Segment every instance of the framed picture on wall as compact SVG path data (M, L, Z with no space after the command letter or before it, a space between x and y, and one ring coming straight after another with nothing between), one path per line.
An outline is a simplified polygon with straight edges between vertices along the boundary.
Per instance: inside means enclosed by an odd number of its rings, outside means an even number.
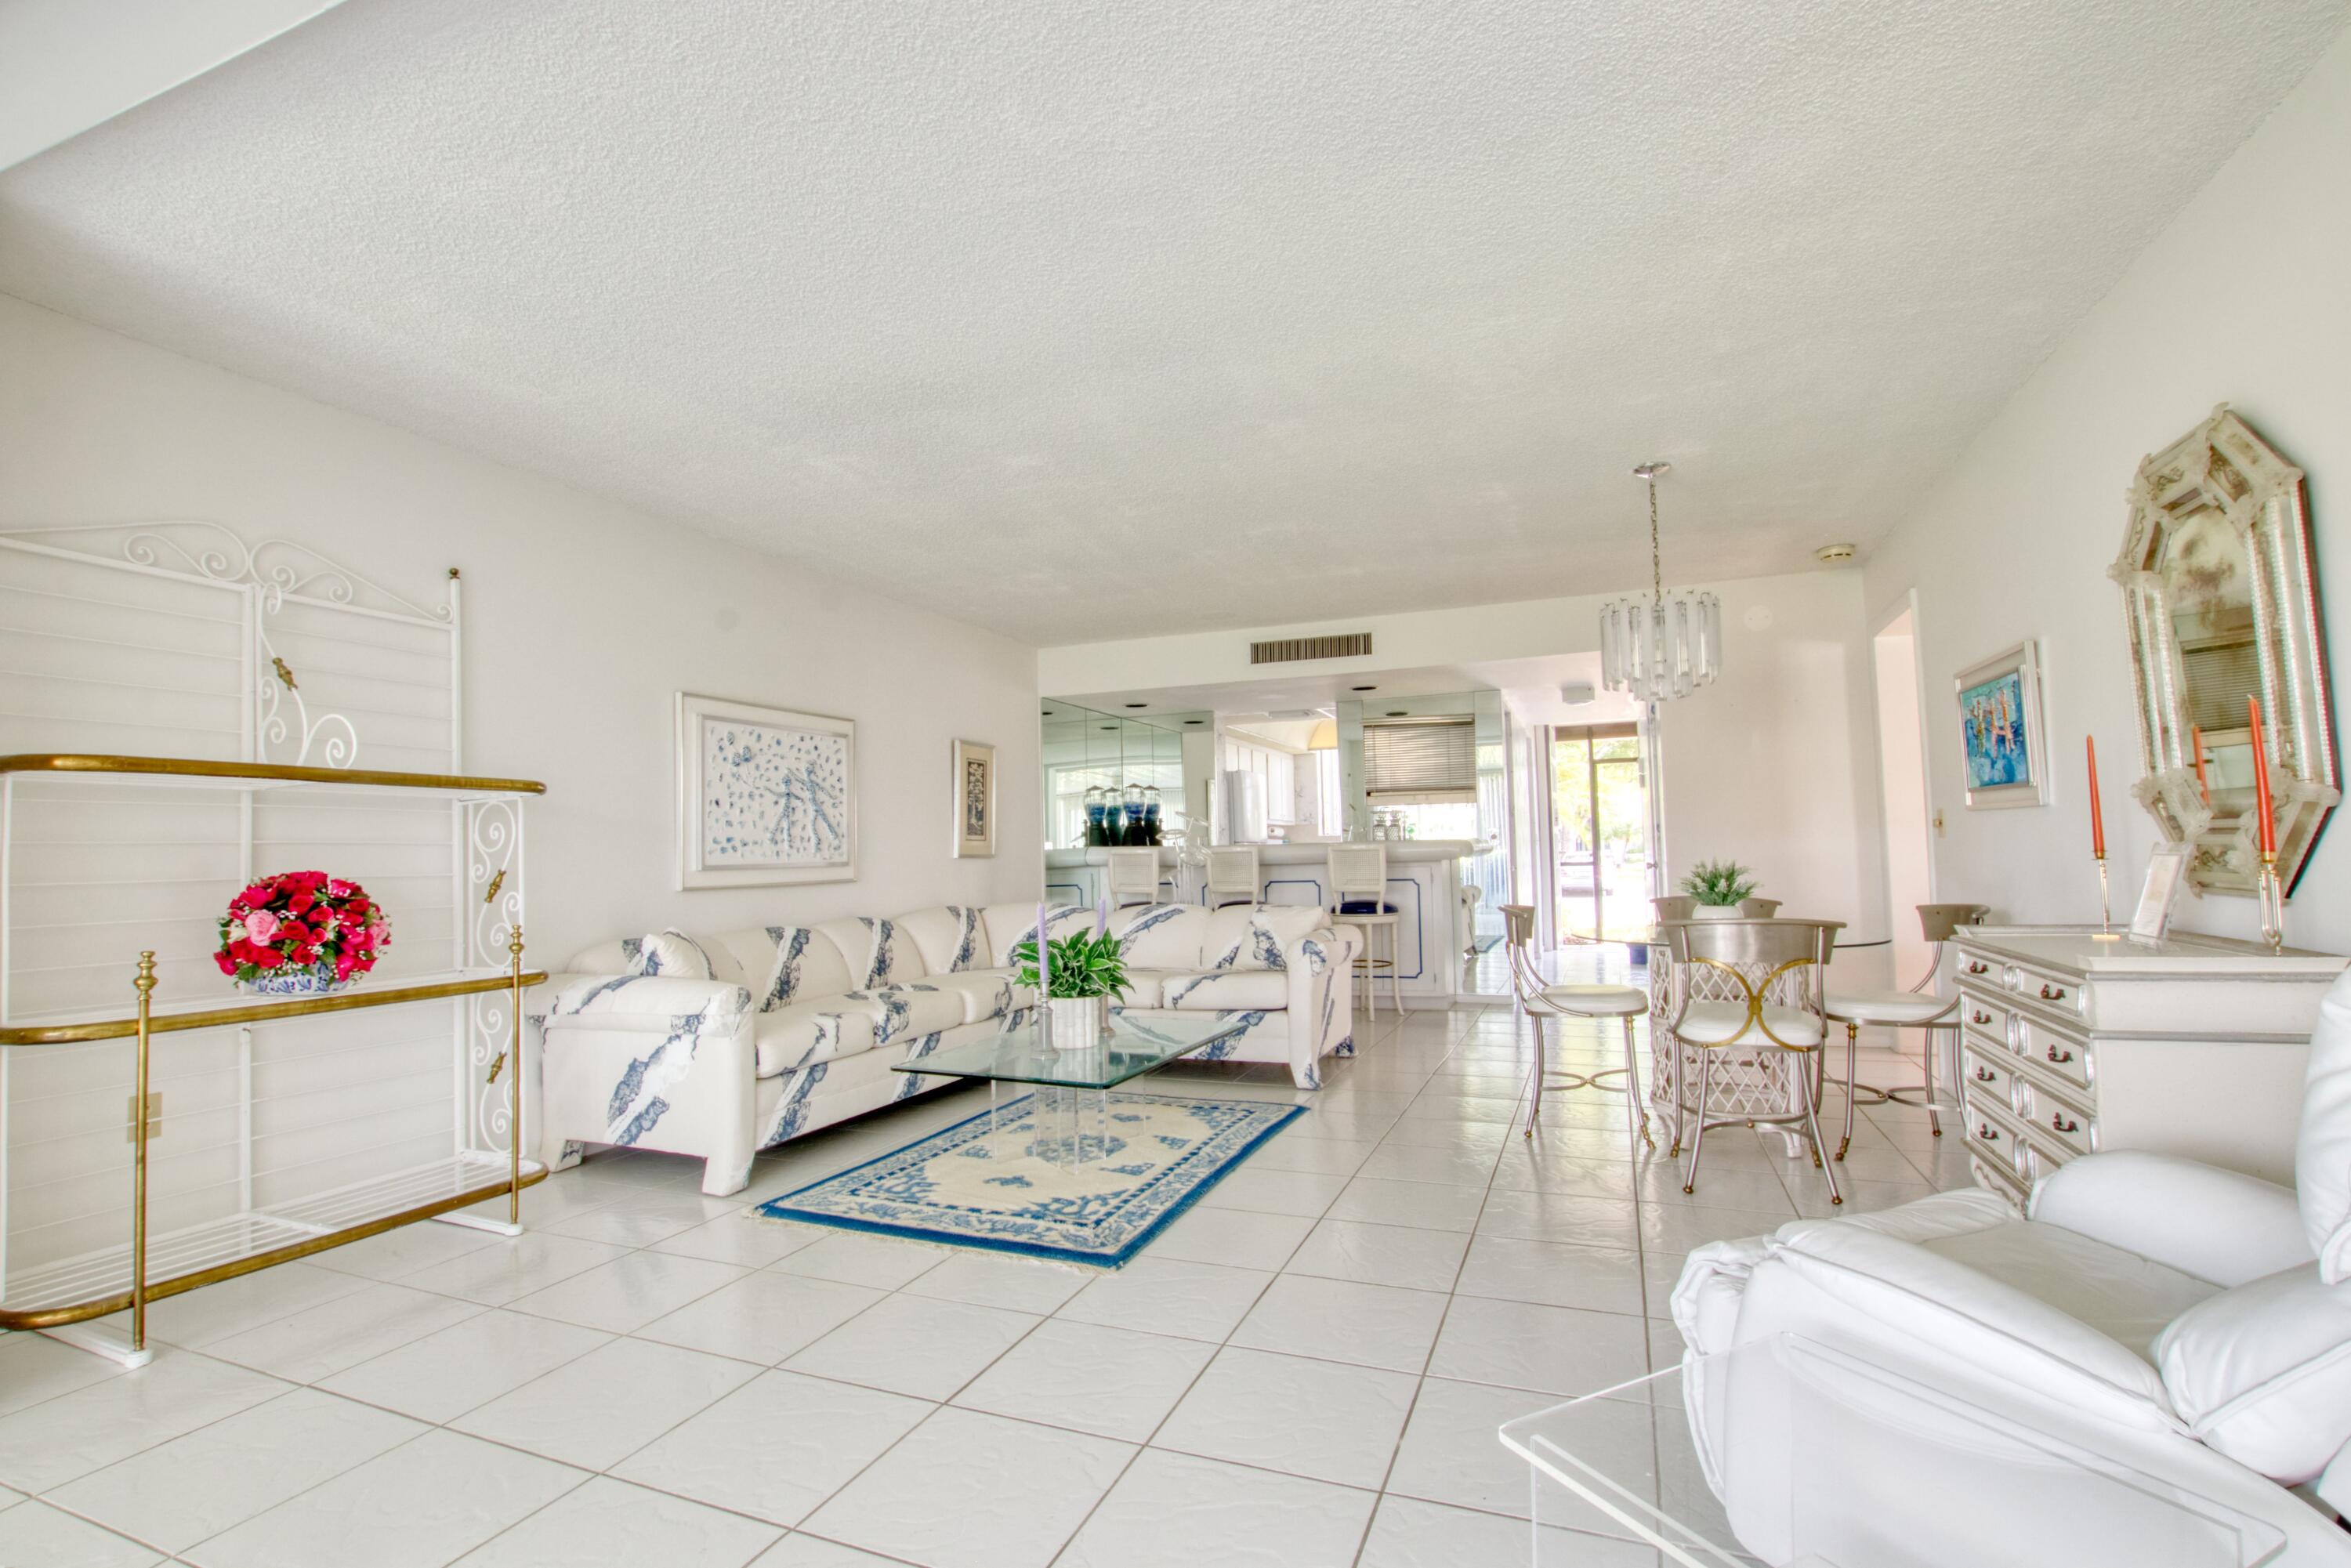
M2050 800L2049 761L2043 722L2041 683L2035 642L2027 641L1959 673L1955 678L1968 809L1983 809L2045 805Z
M957 857L993 857L996 852L996 748L988 744L958 739L953 742L952 754L955 808L954 854Z
M856 793L855 721L680 693L676 700L679 887L692 889L854 880L855 874Z

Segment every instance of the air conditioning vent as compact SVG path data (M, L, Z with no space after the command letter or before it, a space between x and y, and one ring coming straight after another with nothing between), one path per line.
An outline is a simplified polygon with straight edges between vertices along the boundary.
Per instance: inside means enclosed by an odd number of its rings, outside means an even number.
M1372 634L1365 632L1256 642L1251 643L1249 662L1252 665L1316 660L1366 656L1373 653Z

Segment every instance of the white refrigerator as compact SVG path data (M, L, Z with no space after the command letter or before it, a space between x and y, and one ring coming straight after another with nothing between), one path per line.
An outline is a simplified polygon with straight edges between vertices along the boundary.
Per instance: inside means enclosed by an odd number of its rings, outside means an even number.
M1266 785L1264 776L1247 769L1228 769L1224 772L1224 831L1222 842L1238 844L1264 842L1268 834L1268 809Z

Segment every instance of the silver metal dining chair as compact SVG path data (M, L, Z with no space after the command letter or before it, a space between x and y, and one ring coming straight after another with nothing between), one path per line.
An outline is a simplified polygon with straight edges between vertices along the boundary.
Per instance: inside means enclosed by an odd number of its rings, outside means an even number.
M1924 937L1931 946L1930 963L1918 980L1905 991L1833 991L1826 997L1825 1015L1829 1022L1844 1024L1846 1032L1844 1122L1836 1160L1844 1161L1854 1135L1856 1098L1861 1092L1875 1095L1874 1104L1888 1102L1922 1104L1928 1113L1931 1135L1940 1137L1941 1129L1935 1094L1939 1031L1948 1031L1956 1041L1959 1027L1957 994L1945 998L1933 989L1942 966L1944 945L1960 925L1980 925L1990 912L1988 906L1976 904L1930 904L1917 906ZM1864 1025L1899 1029L1919 1029L1923 1033L1922 1086L1883 1089L1856 1081L1857 1033ZM1911 1093L1921 1096L1917 1102L1902 1098Z
M1509 965L1514 994L1529 1017L1537 1048L1524 1136L1532 1138L1539 1120L1543 1092L1587 1088L1627 1093L1645 1145L1655 1147L1640 1079L1634 1021L1649 1010L1647 992L1632 986L1551 982L1543 977L1534 956L1535 911L1531 904L1498 904L1505 919ZM1622 1019L1625 1065L1584 1073L1547 1071L1543 1019L1547 1017L1593 1019L1614 1018Z
M1677 968L1680 1000L1668 1031L1679 1044L1696 1049L1699 1062L1695 1105L1688 1099L1687 1077L1677 1077L1677 1124L1692 1127L1684 1192L1694 1195L1706 1131L1727 1125L1777 1125L1801 1132L1811 1143L1814 1165L1823 1171L1834 1206L1844 1201L1818 1122L1819 1061L1826 1034L1822 980L1833 953L1838 921L1743 918L1667 921L1661 926ZM1784 1113L1750 1112L1734 1118L1708 1119L1709 1084L1717 1057L1731 1050L1752 1052L1759 1062L1771 1053L1785 1054L1794 1108ZM1736 999L1703 998L1690 978L1701 968L1729 976Z

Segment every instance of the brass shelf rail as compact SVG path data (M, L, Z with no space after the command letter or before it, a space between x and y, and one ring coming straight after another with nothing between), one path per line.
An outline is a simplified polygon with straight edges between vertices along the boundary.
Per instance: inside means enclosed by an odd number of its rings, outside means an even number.
M544 782L493 777L433 774L122 755L82 754L17 754L0 757L0 775L107 776L209 781L231 787L257 784L311 784L482 794L544 794Z
M129 1017L0 1030L0 1045L37 1048L126 1038L136 1040L135 1087L132 1098L133 1186L130 1288L68 1301L15 1309L0 1306L0 1330L55 1329L129 1310L131 1322L129 1365L146 1362L145 1312L150 1302L461 1209L502 1193L508 1195L507 1226L519 1226L520 1191L545 1179L547 1171L535 1162L525 1171L520 1103L523 996L526 987L547 980L546 972L524 968L522 935L518 926L510 934L510 967L503 972L455 981L159 1015L153 1009L156 954L142 951L135 981L138 1007ZM507 1065L509 1150L504 1179L469 1186L336 1228L320 1229L277 1220L288 1228L314 1231L282 1245L155 1281L149 1281L148 1186L152 1124L148 1113L153 1037L161 1033L279 1020L290 1018L497 992L510 992L511 1032L506 1053L491 1068L494 1080ZM266 1215L240 1218L268 1223Z

